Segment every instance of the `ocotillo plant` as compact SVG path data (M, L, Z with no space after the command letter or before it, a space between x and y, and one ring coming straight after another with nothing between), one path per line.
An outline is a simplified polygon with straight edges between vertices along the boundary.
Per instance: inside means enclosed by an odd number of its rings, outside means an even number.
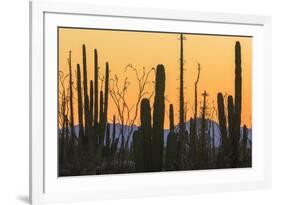
M165 70L164 65L161 64L157 65L156 73L155 88L155 92L153 110L153 128L152 149L152 161L153 171L160 171L162 170L163 162L163 151L164 141L163 136L164 132L163 127L164 129L165 104Z
M140 113L141 125L140 132L143 138L144 142L144 148L142 151L142 152L144 155L144 171L150 171L152 167L152 150L151 131L151 112L149 99L145 98L141 100L141 108Z
M241 104L242 96L241 92L242 88L242 79L241 70L242 72L241 63L241 48L240 43L238 40L235 45L235 107L234 128L234 132L231 144L232 149L231 156L231 167L237 167L237 165L239 158L239 151L238 146L240 138L240 134L241 114Z

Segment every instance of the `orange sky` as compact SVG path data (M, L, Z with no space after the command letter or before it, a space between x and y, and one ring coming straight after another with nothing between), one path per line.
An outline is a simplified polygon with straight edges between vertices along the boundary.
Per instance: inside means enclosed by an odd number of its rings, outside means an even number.
M129 106L133 106L136 100L137 88L135 73L131 70L125 71L126 65L131 64L141 72L144 66L147 71L158 64L162 64L165 66L166 78L166 89L165 94L167 99L166 103L165 128L169 128L168 114L169 103L173 103L175 111L175 123L178 124L179 74L179 64L180 48L179 34L142 32L115 31L105 30L83 29L59 28L59 70L68 73L68 65L67 61L69 49L72 51L72 60L74 81L76 85L76 76L75 72L77 63L82 64L82 44L86 44L88 73L88 81L93 80L93 67L94 59L93 54L95 47L98 51L100 74L104 75L105 63L107 60L110 65L110 78L112 78L115 74L119 76L119 81L123 81L124 77L128 77L130 84L127 95L127 101ZM194 93L194 85L197 75L197 63L201 64L201 73L198 88L198 103L203 100L201 94L206 90L209 95L207 99L209 107L213 104L216 106L216 101L217 93L220 92L233 95L234 91L234 73L235 69L234 58L234 46L236 41L240 41L242 57L242 110L241 123L245 124L249 127L253 126L251 120L252 112L252 38L248 37L215 36L211 35L205 35L185 34L184 49L184 57L185 63L184 80L185 90L184 95L188 110L187 115L188 120L193 115ZM109 105L108 116L110 122L113 115L117 113L111 98L109 96ZM77 106L75 102L74 106L75 116L75 124L77 124ZM154 86L149 86L147 90L149 92L154 90ZM153 81L155 77L153 72L149 80ZM74 97L78 96L75 90ZM136 123L139 124L139 116ZM98 87L101 88L101 82Z

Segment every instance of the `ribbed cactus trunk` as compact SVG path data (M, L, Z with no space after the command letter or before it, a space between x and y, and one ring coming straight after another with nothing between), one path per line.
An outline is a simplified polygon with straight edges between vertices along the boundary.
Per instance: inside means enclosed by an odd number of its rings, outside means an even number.
M93 114L94 98L94 94L93 96L94 92L93 88L94 86L93 87L93 82L91 79L90 84L90 109L89 107L90 114L90 118L89 123L90 121L90 126L92 129L93 121ZM92 133L91 134L92 136Z
M85 131L85 135L88 139L89 135L90 128L89 125L90 116L89 109L89 99L88 90L87 73L87 69L86 52L86 47L83 43L82 49L83 63L83 79L84 97L84 115Z
M226 119L224 103L224 98L222 93L218 93L217 98L218 110L218 114L219 120L220 130L222 141L222 146L225 146L226 144L227 135L226 124Z
M151 171L152 165L152 150L151 131L152 127L151 126L151 111L149 99L145 98L141 101L140 117L141 119L141 129L140 127L142 137L144 138L144 148L142 151L142 152L144 155L144 171Z
M70 126L72 141L72 145L74 142L74 138L75 140L76 136L74 128L74 120L73 103L73 89L72 72L72 66L71 51L69 51L69 57L68 61L69 65L69 95L70 111Z
M163 154L164 138L163 140L164 129L165 103L165 70L164 66L161 64L157 66L156 73L155 88L155 92L153 112L153 128L152 149L152 161L153 171L161 171L163 166Z
M103 108L104 104L103 99L103 91L100 91L100 103L99 110L100 108L99 117L99 143L100 145L104 143L104 133L105 133L103 122L104 122L103 117L104 119Z
M226 122L226 118L224 106L224 98L222 94L223 93L218 93L217 97L218 111L219 123L220 127L221 141L221 148L218 161L219 165L218 165L219 167L224 166L225 166L227 157L226 155L227 149L227 135Z
M169 109L169 117L170 127L170 131L174 131L175 126L174 123L174 111L173 104L170 104Z
M105 86L104 97L102 96L100 98L100 128L101 126L100 133L100 138L104 138L105 134L106 136L107 126L107 122L108 104L108 91L109 73L109 66L108 62L106 62L105 73ZM101 96L103 93L101 90L101 92Z
M79 129L79 142L80 140L83 144L85 142L84 138L83 125L83 110L82 105L83 105L82 101L82 97L81 80L81 75L80 66L81 65L77 64L77 93L78 105L77 103L78 107L78 113Z
M93 115L94 120L93 125L94 123L94 143L95 145L98 141L98 108L99 104L98 99L98 66L98 54L96 48L94 51L94 117Z
M240 138L240 134L241 114L241 110L242 90L242 76L241 71L242 73L241 62L241 48L240 43L238 40L235 45L235 108L234 127L234 132L232 141L231 166L232 167L237 167L239 159L239 148L238 146Z
M230 94L230 96L228 96L228 127L229 139L231 140L233 138L233 134L234 120L234 109L233 98Z

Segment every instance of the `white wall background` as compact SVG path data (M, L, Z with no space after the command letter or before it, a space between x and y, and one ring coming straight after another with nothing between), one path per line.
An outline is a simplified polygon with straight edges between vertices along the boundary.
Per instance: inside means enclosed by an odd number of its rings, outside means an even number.
M0 130L0 204L6 205L27 204L28 198L28 123L28 96L29 95L28 88L28 55L28 29L29 25L28 12L28 0L7 0L1 1L0 8ZM281 79L281 53L280 49L281 45L281 22L280 1L276 0L184 0L108 0L104 0L99 2L95 0L80 0L80 2L95 2L100 4L125 6L158 8L181 9L200 11L226 12L246 14L255 14L268 15L272 16L273 26L273 80L272 84L273 88L273 148L272 152L273 156L273 188L270 190L264 190L234 193L226 193L182 196L171 197L136 199L82 203L80 204L95 204L99 205L120 204L124 205L139 204L159 204L163 205L180 204L194 204L198 205L203 204L214 204L218 205L223 204L231 205L244 204L280 204L281 182L281 138L280 131Z

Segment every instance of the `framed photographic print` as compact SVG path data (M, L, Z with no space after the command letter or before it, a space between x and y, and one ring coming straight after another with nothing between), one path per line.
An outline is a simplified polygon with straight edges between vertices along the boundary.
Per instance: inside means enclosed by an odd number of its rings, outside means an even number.
M271 53L271 18L262 16L149 9L124 8L68 3L39 2L30 3L30 167L30 199L32 204L137 197L243 190L270 187L271 181Z

